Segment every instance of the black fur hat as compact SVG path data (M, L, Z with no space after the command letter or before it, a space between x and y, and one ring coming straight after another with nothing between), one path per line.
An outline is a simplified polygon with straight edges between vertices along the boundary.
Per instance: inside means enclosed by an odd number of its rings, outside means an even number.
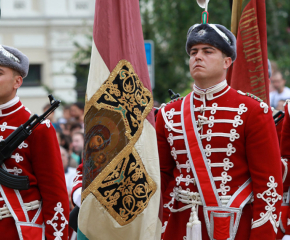
M230 31L225 27L221 25L217 24L195 24L189 28L187 35L186 50L189 56L191 47L197 44L208 44L213 46L219 49L220 50L229 57L231 57L233 62L235 61L236 57L236 39L232 32Z
M21 52L17 49L12 47L1 45L0 46L0 66L4 66L12 69L18 72L24 79L27 75L29 70L29 62L28 57Z

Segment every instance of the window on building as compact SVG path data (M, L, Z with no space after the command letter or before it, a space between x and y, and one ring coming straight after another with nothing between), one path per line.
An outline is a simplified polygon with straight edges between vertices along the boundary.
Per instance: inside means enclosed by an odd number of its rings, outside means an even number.
M27 76L23 81L23 86L40 86L41 82L41 68L42 68L41 64L30 64L29 67L29 72Z
M87 10L88 8L88 2L79 2L81 1L74 3L77 5L75 5L77 10Z
M24 9L25 7L25 1L23 0L15 0L14 3L14 8L17 9Z
M75 75L77 79L76 87L75 88L77 92L77 97L78 101L85 101L85 96L86 92L87 82L89 70L89 64L77 64L75 70Z

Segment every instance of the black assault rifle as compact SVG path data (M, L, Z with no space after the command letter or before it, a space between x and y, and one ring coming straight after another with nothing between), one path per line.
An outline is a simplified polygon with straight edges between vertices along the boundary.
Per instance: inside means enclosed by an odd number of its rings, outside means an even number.
M276 126L282 121L285 115L286 114L282 111L274 109L272 115L273 113L273 118Z
M171 100L173 100L180 97L180 94L178 93L174 93L173 90L169 89L168 92ZM155 107L154 108L154 112L155 120L156 122L156 117L159 110L159 108Z
M0 142L0 166L6 160L10 158L15 149L27 138L38 125L42 122L59 106L60 102L59 100L55 100L53 96L50 93L49 98L51 106L47 111L40 116L34 114L27 122L20 126L14 131L4 140ZM29 189L29 181L28 176L19 176L13 175L9 173L0 167L0 184L13 189L24 190Z

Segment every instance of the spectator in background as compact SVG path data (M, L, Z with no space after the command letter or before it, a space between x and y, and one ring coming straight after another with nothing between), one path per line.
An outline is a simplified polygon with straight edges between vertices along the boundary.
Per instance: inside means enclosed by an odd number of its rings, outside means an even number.
M268 70L269 86L269 93L275 90L272 85L271 80L270 80L272 75L277 71L277 66L276 62L270 61L268 58Z
M271 69L272 74L270 75L274 75L274 74L279 71L277 63L274 61L272 60L270 61Z
M57 121L61 124L66 124L71 118L70 111L71 105L67 105L63 107L63 113L62 117Z
M70 135L69 136L71 135L70 130L71 127L75 122L71 120L70 119L67 123L63 124L60 125L62 129L62 133L66 135Z
M84 123L84 103L79 102L75 102L77 103L72 104L70 108L70 114L73 119L77 122L83 125Z
M279 100L277 105L276 110L284 111L284 105L286 101L285 99L280 99L282 100Z
M72 147L72 140L70 136L62 133L57 133L57 134L59 141L59 145L65 149L68 153L70 157L69 158L69 166L75 168L80 164L78 164L79 160L79 156L74 153L73 154Z
M73 184L73 180L76 176L76 168L73 168L69 166L70 158L69 159L69 154L66 149L60 146L61 157L62 159L64 172L65 174L65 178L68 195L69 196L70 210L74 209L73 208L73 205L71 199L71 193ZM76 239L75 232L74 234L71 228L70 227L69 235L69 240Z
M82 124L78 123L79 122L75 122L71 124L70 127L70 135L71 137L74 133L78 132L82 132L83 134L84 130Z
M59 145L66 149L68 151L70 150L70 146L72 141L70 135L65 135L67 134L60 133L59 136Z
M272 76L270 80L274 89L274 91L270 92L270 105L276 109L278 105L279 100L282 100L290 98L290 90L286 85L285 87L286 81L283 77L282 73L280 71L276 71Z
M62 117L58 119L58 122L60 126L61 130L65 132L67 130L68 130L66 125L70 120L71 119L70 112L70 108L71 106L69 105L67 105L63 107Z
M60 149L63 166L65 174L65 177L67 189L69 193L71 192L73 184L73 179L75 178L76 174L76 168L73 168L69 166L69 155L66 149L60 146Z
M82 154L84 147L84 134L81 132L75 132L72 136L72 147L73 153L75 153L78 157L78 159L76 159L77 163L80 164L82 160Z
M49 119L56 131L61 131L61 129L59 123L56 122L54 116L55 112L53 112L46 118ZM51 105L52 104L46 104L43 108L43 113L49 109Z

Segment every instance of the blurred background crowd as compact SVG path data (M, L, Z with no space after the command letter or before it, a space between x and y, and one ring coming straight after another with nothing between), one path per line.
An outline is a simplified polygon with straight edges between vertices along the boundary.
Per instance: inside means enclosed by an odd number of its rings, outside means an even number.
M54 112L50 115L48 117L55 129L57 134L58 144L59 142L61 156L62 160L65 177L70 203L71 205L71 192L74 179L76 175L76 169L82 161L82 154L84 146L84 103L80 102L78 102L68 105L62 106L62 117L56 119ZM51 106L49 104L43 107L43 113ZM72 208L72 204L70 207Z
M270 78L270 85L269 89L270 95L270 103L271 107L275 108L275 109L284 111L284 107L283 106L286 100L290 98L290 88L286 86L286 81L285 77L282 72L278 67L277 63L273 61L271 61L272 75Z

